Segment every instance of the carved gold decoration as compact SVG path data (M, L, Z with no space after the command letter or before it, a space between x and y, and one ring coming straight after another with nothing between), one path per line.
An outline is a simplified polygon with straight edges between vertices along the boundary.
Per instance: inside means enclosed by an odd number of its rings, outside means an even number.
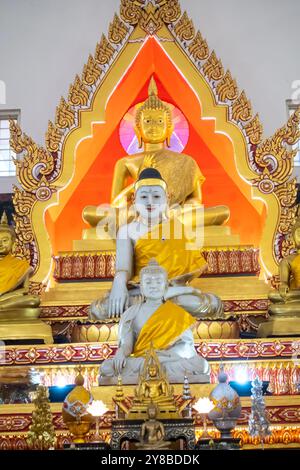
M233 101L234 100L238 97L238 89L237 85L236 80L232 78L230 71L227 71L220 82L218 84L216 88L217 96L218 94L219 100L223 102L227 100Z
M88 102L89 96L89 92L88 88L84 85L78 75L76 75L75 79L74 84L70 85L68 99L71 105L78 106L83 105L81 106L86 106Z
M116 13L112 22L109 27L109 31L108 35L109 41L115 44L118 44L122 42L125 38L129 30L129 29L125 24L119 17Z
M74 124L75 120L75 112L68 102L67 104L67 102L62 96L59 104L56 109L56 115L55 122L56 126L62 129L64 129L70 127Z
M109 42L104 34L102 34L100 42L96 45L95 56L95 61L101 65L105 65L109 63L113 56L115 52L115 50Z
M177 36L181 41L186 40L190 40L194 38L195 34L195 29L193 23L193 22L188 16L186 12L185 11L179 20L176 24L174 28L174 30Z
M151 35L157 32L163 25L163 23L167 24L171 24L177 21L181 14L180 6L178 0L155 0L155 2L145 4L145 0L121 0L120 17L127 23L134 26L139 25L146 33Z
M232 116L235 121L248 121L252 116L252 109L250 101L248 100L244 91L242 91L242 92L235 102L233 103L232 108Z
M263 127L260 121L258 114L255 115L255 116L244 128L247 135L251 144L256 145L257 145L261 142L262 138L263 131Z
M190 55L195 61L200 60L204 60L208 58L209 54L209 49L206 40L202 38L202 36L199 30L193 40L188 47L188 50Z
M50 120L48 123L48 128L45 137L46 149L50 152L57 152L59 149L59 145L62 137L62 133Z
M213 51L208 59L203 66L203 72L207 79L210 80L219 80L223 77L224 73L224 69L221 60L217 58L217 57L214 51Z
M98 80L101 74L101 70L96 61L93 57L92 55L89 55L88 61L86 65L84 65L82 75L82 80L83 84L91 86L95 84Z

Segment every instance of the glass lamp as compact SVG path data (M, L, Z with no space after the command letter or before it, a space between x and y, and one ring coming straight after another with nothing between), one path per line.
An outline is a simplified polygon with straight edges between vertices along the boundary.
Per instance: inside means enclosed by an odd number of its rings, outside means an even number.
M204 398L199 398L197 402L193 405L193 408L201 415L203 423L203 432L200 439L204 439L211 438L207 430L207 414L215 407L214 403L208 398L206 397Z
M87 410L91 415L95 417L96 421L96 433L94 437L94 441L97 442L101 442L99 431L100 418L109 410L104 403L100 400L95 400L88 406Z

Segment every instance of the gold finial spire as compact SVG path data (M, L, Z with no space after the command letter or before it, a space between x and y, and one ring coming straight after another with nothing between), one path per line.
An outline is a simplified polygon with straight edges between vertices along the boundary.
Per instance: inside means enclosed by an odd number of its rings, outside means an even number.
M6 213L5 210L4 210L1 217L0 225L4 227L8 227L9 226L8 222L8 218Z
M156 96L158 95L158 91L156 83L154 77L152 76L149 84L148 91L148 96Z

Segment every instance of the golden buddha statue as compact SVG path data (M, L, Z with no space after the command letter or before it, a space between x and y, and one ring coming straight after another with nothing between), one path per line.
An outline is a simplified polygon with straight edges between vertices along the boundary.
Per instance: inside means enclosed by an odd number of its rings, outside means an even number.
M140 147L143 147L143 152L121 158L116 164L114 172L111 197L113 209L129 208L134 191L134 184L127 185L128 179L137 180L143 169L151 167L157 169L166 182L168 189L169 205L171 209L176 207L179 215L183 216L186 224L193 221L193 208L202 206L202 185L205 180L196 162L191 156L169 150L170 139L174 129L170 107L158 97L156 85L153 76L150 82L148 99L138 107L135 120L135 131ZM221 225L228 220L230 213L229 208L224 205L204 209L204 215L201 224L205 226L212 226ZM83 212L83 218L92 228L85 230L83 234L84 239L97 239L96 225L108 215L106 214L99 215L97 206L87 206ZM129 222L125 219L123 223ZM185 208L180 207L184 204Z
M138 449L147 450L168 449L172 442L165 441L165 429L163 423L156 419L158 412L158 408L156 404L151 402L148 406L147 412L148 416L148 420L142 424L140 438L140 442L136 445Z
M8 220L5 211L2 215L0 225L0 338L4 340L27 339L42 339L50 343L53 342L51 327L38 319L40 312L39 306L40 302L39 296L29 293L29 279L33 271L28 261L19 259L12 254L13 246L15 239L15 233L12 227L8 224Z
M269 336L282 336L300 334L300 216L299 216L292 230L292 234L296 250L296 252L281 260L279 267L279 285L278 290L272 290L269 295L269 299L271 303L269 310L270 317L268 321L261 324L258 331L258 336L262 337Z

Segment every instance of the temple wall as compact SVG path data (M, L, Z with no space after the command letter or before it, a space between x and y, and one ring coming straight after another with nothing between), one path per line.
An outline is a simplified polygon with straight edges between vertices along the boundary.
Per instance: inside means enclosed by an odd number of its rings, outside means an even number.
M102 32L107 33L109 23L119 8L119 0L0 0L0 79L6 83L6 104L0 104L0 109L13 108L21 108L21 128L42 145L48 120L54 118L55 108L59 101L61 95L67 96L69 85L73 80L76 73L80 73L89 53L93 53ZM240 88L244 88L253 105L254 110L259 113L265 129L265 134L270 135L287 120L286 99L291 99L293 91L292 86L293 81L300 80L300 64L296 52L299 41L298 35L300 11L300 2L296 0L253 0L249 2L237 0L181 0L182 9L186 9L210 46L222 60L225 68L229 68L238 82ZM0 192L7 192L11 186L11 180L0 182Z

